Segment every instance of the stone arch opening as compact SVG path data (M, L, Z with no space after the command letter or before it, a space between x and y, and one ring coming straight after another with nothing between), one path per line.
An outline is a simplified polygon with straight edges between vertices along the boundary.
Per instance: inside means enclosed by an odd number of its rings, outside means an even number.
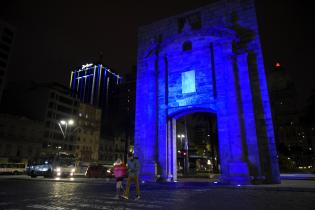
M204 109L195 109L197 110L184 111L172 117L175 121L176 125L173 126L176 130L176 135L171 136L171 138L177 138L169 141L176 141L176 148L174 149L176 154L176 168L177 178L179 179L187 177L202 178L213 178L220 174L219 169L220 168L219 161L218 141L217 128L217 122L216 115L211 109L211 111Z

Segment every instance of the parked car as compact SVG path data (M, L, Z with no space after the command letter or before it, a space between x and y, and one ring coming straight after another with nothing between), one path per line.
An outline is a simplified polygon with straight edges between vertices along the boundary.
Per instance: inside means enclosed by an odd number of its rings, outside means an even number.
M0 174L13 174L15 175L20 174L24 174L26 170L26 168L25 163L0 163Z
M88 167L86 172L85 175L86 177L93 178L98 178L113 177L113 171L111 167L100 165L92 165Z

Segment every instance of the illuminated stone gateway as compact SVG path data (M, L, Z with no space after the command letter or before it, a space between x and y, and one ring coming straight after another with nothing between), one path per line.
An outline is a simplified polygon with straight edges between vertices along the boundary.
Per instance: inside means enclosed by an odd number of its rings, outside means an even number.
M209 112L215 114L217 118L220 164L221 182L232 184L263 183L280 183L277 155L275 145L268 93L254 5L252 0L241 1L215 1L210 5L197 10L180 15L171 17L140 28L138 39L138 59L136 105L135 148L135 153L139 158L142 165L141 176L143 180L154 180L158 173L164 180L173 181L177 180L176 159L176 119L187 114L198 112Z

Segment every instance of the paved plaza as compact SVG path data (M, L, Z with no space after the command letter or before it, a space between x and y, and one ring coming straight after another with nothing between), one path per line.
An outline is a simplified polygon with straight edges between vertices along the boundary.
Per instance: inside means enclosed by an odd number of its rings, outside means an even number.
M115 187L114 181L110 179L91 179L83 178L63 179L58 180L52 179L46 179L39 177L34 179L24 176L0 176L0 209L62 209L123 209L127 210L150 209L165 209L169 210L176 209L180 210L185 209L189 210L218 209L223 210L240 209L244 210L249 209L314 209L315 203L315 180L283 180L281 185L237 186L227 186L201 180L185 180L175 183L142 183L141 188L142 196L140 200L134 201L134 189L131 190L130 200L114 199Z

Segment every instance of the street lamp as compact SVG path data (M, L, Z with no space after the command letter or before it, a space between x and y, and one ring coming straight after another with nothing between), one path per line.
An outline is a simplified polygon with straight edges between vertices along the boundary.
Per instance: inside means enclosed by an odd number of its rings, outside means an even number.
M180 138L181 143L181 147L184 147L183 146L183 141L182 141L184 137L185 139L185 135L183 134L178 134L177 137ZM181 149L182 149L183 148L181 148Z
M68 122L69 125L73 125L74 124L74 120L70 119Z
M189 173L189 162L188 147L188 140L184 134L178 134L177 137L180 138L181 142L181 146L182 148L180 149L184 149L185 153L184 151L184 173L187 174ZM184 145L183 147L183 138L185 138Z
M58 122L56 123L58 124L64 138L65 139L66 139L68 132L68 125L69 127L73 125L74 125L74 120L70 119L68 120L61 120Z

